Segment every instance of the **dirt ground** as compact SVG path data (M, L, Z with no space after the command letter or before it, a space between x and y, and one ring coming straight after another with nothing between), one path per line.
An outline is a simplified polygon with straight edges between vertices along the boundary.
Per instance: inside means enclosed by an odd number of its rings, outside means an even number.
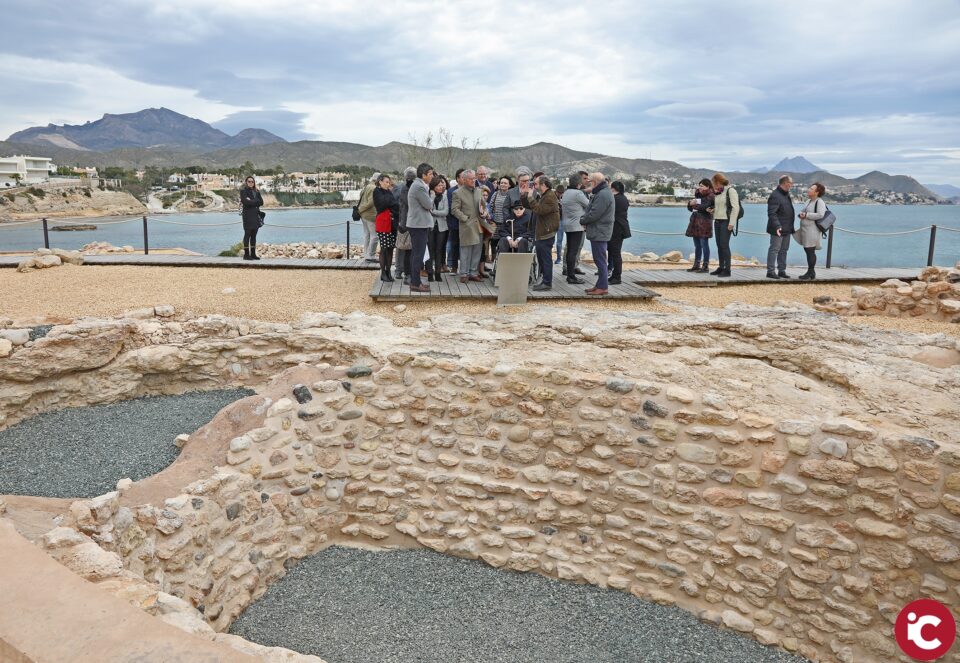
M0 269L0 316L23 322L59 321L84 316L113 316L132 309L162 304L172 304L178 311L199 314L215 313L272 321L293 322L305 311L364 312L386 316L400 325L412 325L425 318L442 313L489 314L497 311L494 301L408 301L405 312L394 311L395 303L375 303L367 295L377 272L341 270L250 270L246 269L125 266L66 266L20 274L12 269ZM782 300L810 304L815 295L849 296L850 284L794 284L776 284L706 287L654 287L663 297L655 301L585 300L550 302L549 306L663 312L675 311L675 301L718 308L734 302L768 306ZM959 325L923 320L865 317L849 319L851 323L919 333L945 333L960 337ZM231 294L223 294L228 287L236 290Z

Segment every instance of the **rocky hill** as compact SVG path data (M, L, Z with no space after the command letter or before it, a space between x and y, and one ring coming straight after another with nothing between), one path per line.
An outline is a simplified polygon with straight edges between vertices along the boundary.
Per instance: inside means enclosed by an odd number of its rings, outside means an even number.
M99 120L79 125L56 125L50 124L45 127L33 127L12 134L8 140L12 142L58 147L76 150L106 151L129 147L148 148L158 146L182 146L195 150L199 149L234 148L284 141L280 137L261 129L245 129L235 136L231 136L203 121L180 114L165 108L150 108L135 113L119 114L106 114Z
M0 222L41 218L94 217L119 215L124 216L141 214L147 212L145 206L131 194L123 191L101 190L95 187L65 187L53 190L43 190L32 188L21 188L15 191L7 191L0 195Z
M659 177L690 182L712 174L713 170L692 168L671 161L625 158L575 150L553 143L540 142L528 146L464 149L457 147L426 148L394 141L378 147L347 142L313 141L288 142L262 129L246 129L232 137L204 122L162 108L121 115L106 115L100 120L82 125L36 127L13 134L7 142L0 142L0 154L39 152L59 163L101 167L118 166L125 168L199 166L213 170L236 167L248 161L261 168L282 166L288 173L344 164L397 172L409 165L426 159L443 172L452 173L456 168L484 164L500 172L512 172L520 164L543 170L551 175L564 176L579 170L599 171L614 177ZM823 171L802 157L792 157L765 172L729 172L732 182L774 185L783 172L793 172L798 182L820 181L833 190L859 195L868 190L904 194L928 201L938 200L938 196L911 177L889 175L875 171L852 180Z

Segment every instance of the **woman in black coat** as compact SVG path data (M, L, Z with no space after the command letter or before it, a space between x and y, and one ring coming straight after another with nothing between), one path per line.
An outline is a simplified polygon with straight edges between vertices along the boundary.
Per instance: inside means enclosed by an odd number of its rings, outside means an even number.
M691 214L686 236L693 238L695 247L695 261L692 267L686 271L693 272L708 273L710 254L709 240L713 235L713 214L715 197L713 191L711 180L704 178L699 182L695 198L689 201L687 206Z
M381 174L377 180L373 195L373 200L376 212L375 225L380 247L379 257L381 272L381 281L393 283L394 279L390 272L396 243L399 218L399 203L392 190L392 181L389 175Z
M241 213L244 232L243 242L244 252L243 260L261 260L256 254L256 235L263 222L263 214L259 209L264 203L253 176L247 176L245 185L241 190L240 197L242 209Z
M621 252L623 241L627 238L631 237L631 233L628 219L629 203L625 195L625 188L622 182L614 181L610 187L615 191L614 200L615 206L613 231L608 246L608 263L612 272L608 283L620 285L623 265Z

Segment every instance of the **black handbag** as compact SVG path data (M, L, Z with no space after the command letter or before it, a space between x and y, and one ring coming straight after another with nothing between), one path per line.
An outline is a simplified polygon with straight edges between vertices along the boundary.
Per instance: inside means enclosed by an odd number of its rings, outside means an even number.
M259 217L259 227L263 227L265 225L265 221L266 213L262 211L258 211Z

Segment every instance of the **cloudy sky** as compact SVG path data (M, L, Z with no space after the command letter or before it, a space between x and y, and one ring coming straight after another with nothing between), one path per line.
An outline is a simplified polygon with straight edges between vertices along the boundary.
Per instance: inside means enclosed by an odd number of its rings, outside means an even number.
M692 166L738 169L772 165L785 156L801 155L834 172L852 177L874 169L915 176L923 182L960 184L960 3L956 0L893 1L809 0L800 4L754 1L642 3L634 2L373 2L265 0L74 1L70 3L32 0L6 10L0 52L0 138L32 125L79 123L111 114L162 106L208 121L231 133L253 125L290 139L338 140L378 145L443 127L492 147L549 141L604 154L674 160Z

